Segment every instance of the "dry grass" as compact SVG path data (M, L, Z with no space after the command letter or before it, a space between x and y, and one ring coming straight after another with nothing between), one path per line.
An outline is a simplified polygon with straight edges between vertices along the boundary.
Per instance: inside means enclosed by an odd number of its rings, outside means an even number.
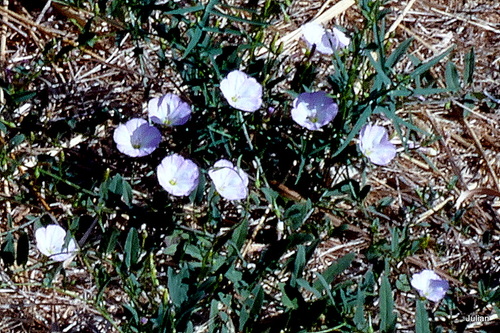
M486 275L500 277L500 187L498 177L500 173L500 126L500 109L490 109L485 102L467 110L461 97L444 101L430 101L406 106L398 113L412 115L417 125L439 138L424 150L412 150L403 154L389 167L370 169L368 183L374 187L366 203L371 204L386 196L398 198L380 217L382 226L379 237L389 236L389 227L411 223L411 233L429 236L430 247L419 255L407 259L398 266L402 274L425 268L433 268L450 280L456 294L463 303L462 314L448 320L462 323L464 314L491 315L495 312L475 313L474 302L462 281L465 276L473 289L478 290L475 281ZM142 68L133 55L133 47L126 38L118 48L112 39L103 38L92 51L71 50L70 60L39 69L41 73L34 88L44 96L42 105L29 105L18 110L16 116L22 120L33 107L43 110L48 121L70 115L80 119L92 117L91 111L107 106L127 115L141 114L149 93L144 88L143 79L151 80L154 93L182 90L167 73L157 73L151 62ZM496 1L466 1L441 0L427 1L392 2L389 26L393 25L394 33L389 37L395 44L410 37L416 38L410 52L423 61L456 44L452 59L463 69L464 54L473 46L476 54L475 90L497 98L500 94L500 6ZM96 332L113 331L98 312L85 301L96 294L91 278L84 270L68 269L68 278L75 283L66 289L74 294L40 288L41 272L30 268L30 274L7 270L0 275L0 332L56 332L58 328L66 332ZM1 9L0 61L5 69L4 76L17 65L34 66L49 40L57 38L54 50L76 43L78 30L67 17L85 18L87 14L54 7L27 9L19 3L10 3L10 7ZM328 24L337 24L350 29L361 21L361 17L352 1L341 1L344 6L334 13L327 8L336 1L293 1L289 21L277 22L270 34L278 32L286 42L286 50L292 61L301 55L301 43L297 38L300 25L315 18ZM346 253L353 252L359 253L370 246L369 225L352 212L349 217L353 225L351 232L341 239L325 239L315 255L316 259L309 271L319 270ZM67 138L63 146L75 147L82 143L90 150L102 149L104 158L112 145L109 139L110 127L98 128L92 137ZM414 314L407 302L410 295L397 293L397 309L399 313L401 331L412 331ZM1 216L12 215L17 226L23 223L26 215L39 213L38 208L3 202ZM110 293L106 297L108 310L120 321L119 307L124 296ZM359 277L368 268L363 257L359 256L351 274ZM495 323L469 323L465 331L472 332L479 329L493 332L489 326L499 324ZM464 217L454 226L448 222L458 208L465 209ZM60 149L46 146L24 148L34 154ZM4 181L3 196L10 196L20 189ZM45 203L48 209L62 218L72 213ZM116 22L99 22L103 34L116 28ZM28 266L35 265L41 257L32 247ZM434 73L436 78L444 78L444 68L437 68ZM457 178L457 190L448 190L452 178ZM482 244L486 234L490 237L489 246ZM466 118L461 117L465 109L471 114ZM419 222L427 222L428 228L419 227ZM27 170L27 166L19 169L19 176ZM156 59L152 52L144 58ZM0 231L5 231L7 226L2 222ZM55 51L44 56L55 57Z

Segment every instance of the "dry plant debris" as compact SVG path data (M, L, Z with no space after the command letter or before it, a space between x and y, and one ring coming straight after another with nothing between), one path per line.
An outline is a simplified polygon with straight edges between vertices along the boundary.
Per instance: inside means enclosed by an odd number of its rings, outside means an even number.
M437 138L423 150L412 150L402 153L395 163L389 167L371 170L368 183L373 187L366 203L374 203L385 197L397 198L380 217L385 225L378 231L381 238L389 236L389 227L411 221L428 223L428 228L411 227L411 232L427 234L430 243L439 244L443 252L428 251L420 256L409 258L400 264L401 274L431 267L450 280L456 293L462 295L464 306L474 308L460 280L465 271L470 282L485 274L500 277L500 188L498 178L500 174L500 109L490 109L486 103L469 107L460 98L446 101L431 100L404 106L400 114L411 114L418 126ZM75 49L68 55L68 60L39 68L36 90L40 92L41 105L27 105L17 110L16 116L22 121L33 107L44 112L46 123L50 125L67 116L82 120L97 116L98 110L107 105L128 115L144 113L142 107L150 92L144 89L143 80L150 80L156 92L171 90L181 92L174 77L168 78L168 73L157 73L152 63L156 61L155 46L147 47L150 63L140 64L133 55L135 46L125 37L119 46L105 36L93 50ZM394 32L387 36L397 44L410 37L416 38L410 51L419 59L427 59L454 45L453 60L463 67L465 54L473 47L477 58L475 74L476 89L493 98L500 95L500 6L496 1L467 1L440 0L436 1L392 1L389 26ZM79 269L69 269L67 279L72 283L63 290L47 290L41 287L42 274L33 267L29 274L19 271L2 270L0 278L0 331L5 332L105 332L114 332L105 319L86 302L97 293L87 272ZM49 2L47 7L26 7L27 2L9 2L0 8L2 27L0 34L0 60L6 76L17 65L33 68L41 57L56 57L59 49L76 44L78 29L67 18L85 21L89 13L71 10ZM313 19L328 25L337 24L352 30L362 20L354 1L294 1L288 10L289 18L275 24L270 34L279 33L291 62L301 54L300 25ZM330 263L343 255L370 248L370 226L353 211L347 210L346 218L352 226L348 237L325 239L315 254L314 265L307 268L311 272L323 270ZM97 128L92 137L66 137L60 146L23 146L12 154L58 152L62 149L84 156L90 151L100 152L94 158L108 159L112 148L111 133L113 123L109 127ZM6 232L6 214L13 215L15 226L22 226L26 215L40 213L38 208L2 200L0 232ZM407 310L407 295L400 293L396 300L402 332L412 330L414 314ZM118 324L122 319L120 306L125 296L111 287L105 296L106 306ZM70 205L46 203L44 208L62 218L72 214ZM443 223L458 207L466 210L459 225L450 226ZM1 196L8 197L25 190L3 181ZM349 274L360 277L367 268L363 260L357 260ZM97 22L103 35L116 28L116 22ZM41 255L32 246L28 266L36 265ZM487 330L490 323L469 324L466 331ZM259 254L259 243L247 244L248 256ZM448 191L451 179L456 179L458 191ZM489 247L482 246L485 233L491 238ZM29 164L18 168L19 177L30 168ZM443 68L433 73L437 78L445 76ZM292 189L280 188L285 195L293 195ZM52 50L43 49L54 40ZM330 216L333 224L338 223L338 217ZM86 167L92 168L95 161L90 161ZM413 211L406 211L407 206L416 207ZM470 115L466 118L461 117L464 112ZM299 194L294 200L302 200Z

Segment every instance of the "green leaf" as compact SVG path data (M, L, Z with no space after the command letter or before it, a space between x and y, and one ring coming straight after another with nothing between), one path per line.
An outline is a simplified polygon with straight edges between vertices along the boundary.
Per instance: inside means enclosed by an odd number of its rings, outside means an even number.
M199 27L195 27L194 30L190 30L190 41L183 54L182 58L186 58L191 52L199 43L199 42L203 35L203 29Z
M460 88L460 83L458 73L456 67L452 62L448 62L446 66L445 74L446 84L448 88L452 91L458 91Z
M132 304L123 304L123 307L129 311L132 316L133 319L135 324L139 323L139 316L136 310Z
M22 103L36 96L38 92L34 91L24 91L22 92L16 93L12 95L11 96L12 99L14 103Z
M170 299L175 306L179 308L188 298L187 291L188 293L188 285L183 282L184 279L189 277L189 271L187 267L183 266L178 274L176 275L171 267L168 268L167 273L167 287L170 295Z
M391 287L388 279L385 273L382 277L382 280L380 288L380 306L380 330L382 333L387 332L394 332L395 330L396 316L393 311L394 309L394 304Z
M365 294L363 290L359 289L358 288L358 293L356 297L356 301L355 314L353 319L357 329L361 331L365 328L367 324L366 320L364 316L364 312Z
M4 124L0 118L0 132L5 133L7 133L8 129L7 128Z
M299 286L312 293L318 298L322 297L321 296L321 293L317 290L311 286L307 280L301 278L297 278L296 282L298 286Z
M14 238L11 232L8 232L1 246L0 253L0 257L1 257L3 261L5 266L8 266L14 264L15 256Z
M219 0L210 0L208 4L206 6L205 12L201 20L203 24L204 26L205 24L208 19L209 15L213 13L213 9L219 2Z
M186 7L174 10L163 12L163 14L168 15L183 15L189 13L198 12L196 11L201 11L206 7L202 5L196 5L198 6Z
M232 246L228 253L228 257L230 257L234 254L232 252L236 250L236 249L240 250L243 246L247 237L248 233L248 220L244 219L240 224L234 231L232 237L232 241L235 245L235 250Z
M315 272L317 278L316 282L319 282L318 285L319 286L323 289L321 290L325 290L329 298L330 298L331 304L335 304L335 301L332 294L331 290L330 285L326 280L323 275L318 272ZM320 288L315 288L318 289Z
M354 137L358 134L362 127L366 124L368 119L371 115L372 113L372 109L370 105L367 105L360 116L350 132L347 136L342 144L333 155L332 157L334 157L340 154L350 143Z
M305 222L312 212L312 203L309 198L308 200L302 203L297 203L293 205L286 210L284 215L284 219L289 222L290 226L293 231L297 230Z
M392 67L397 64L397 63L400 59L407 51L413 41L413 38L409 38L401 43L393 52L387 59L385 63L387 67Z
M116 174L109 182L108 187L107 185L108 190L120 196L122 200L127 206L131 206L132 196L133 198L132 192L132 188L130 184L119 174Z
M122 187L122 194L121 198L124 203L128 206L130 206L133 198L132 189L131 185L127 181L123 180Z
M296 285L296 280L301 277L303 269L305 265L306 261L305 247L303 245L299 245L297 251L297 252L294 263L294 269L292 273L290 284L293 287L297 286Z
M368 52L368 58L377 72L377 79L379 79L383 84L387 86L391 84L391 80L387 75L380 61L375 60L372 55Z
M141 251L140 246L138 233L135 228L131 228L127 236L125 247L125 263L126 267L130 270L137 262Z
M475 57L474 48L471 48L470 52L467 53L464 60L464 68L463 79L466 85L467 84L472 84L473 82L473 76L475 68Z
M23 134L18 134L14 136L9 142L10 149L12 149L19 145L21 143L25 140L25 135Z
M439 55L427 61L418 66L410 75L413 79L414 78L418 77L426 72L449 54L454 48L454 46L452 46Z
M426 309L424 305L421 301L417 299L416 312L416 317L415 332L418 333L431 333L429 324L429 320L428 315Z
M291 299L287 294L285 288L285 284L283 283L279 283L278 285L280 292L281 290L282 297L281 301L283 305L284 306L289 309L294 309L292 310L298 309L298 300L295 298Z
M257 284L245 301L244 305L241 310L240 313L239 332L245 332L244 328L250 326L256 316L260 313L263 301L264 295L263 287L259 284Z
M111 233L112 234L107 235L107 233L103 238L101 242L101 245L104 250L105 248L105 252L106 254L113 253L115 250L116 244L117 244L120 233L120 231L116 229L113 229Z
M417 88L413 90L413 94L416 95L420 95L425 96L429 95L440 94L448 92L448 89L440 88Z
M322 277L329 286L336 277L349 267L356 255L355 253L349 253L335 262L328 268L323 272ZM313 285L314 288L321 291L323 286L320 280L316 280Z
M279 193L276 191L270 188L264 187L262 187L261 190L264 194L268 203L270 204L274 203L279 196Z

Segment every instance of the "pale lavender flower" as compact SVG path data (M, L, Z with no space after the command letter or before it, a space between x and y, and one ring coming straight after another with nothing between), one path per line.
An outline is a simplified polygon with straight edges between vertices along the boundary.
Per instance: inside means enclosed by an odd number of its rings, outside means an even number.
M196 164L192 161L177 154L173 154L164 158L161 163L157 168L157 177L160 184L167 192L175 196L187 196L197 187L199 179L199 170Z
M396 147L389 140L387 130L381 126L367 124L360 130L359 143L359 147L362 153L373 163L379 165L387 165L396 156Z
M312 93L302 93L294 100L291 114L294 121L300 125L310 130L317 130L331 122L338 112L338 106L333 100L333 99L327 96L326 92L319 91Z
M445 295L449 288L449 283L436 274L433 270L423 270L422 272L413 275L411 281L411 285L419 292L420 296L424 297L434 302L440 301Z
M223 197L228 200L234 200L245 199L248 194L248 176L243 170L235 166L228 160L223 159L216 162L212 168L208 172L208 173L214 184L217 191Z
M184 125L188 120L191 114L191 108L189 104L185 102L178 96L174 94L168 93L167 94L150 100L148 104L148 110L149 118L152 122L163 125L172 126Z
M243 72L235 69L234 71L230 72L226 78L221 81L220 88L229 105L239 110L249 112L253 112L259 109L262 104L262 86L253 78Z
M74 238L70 238L65 247L66 231L58 225L53 225L49 225L45 227L38 228L35 233L36 243L37 241L37 247L41 253L47 256L52 260L61 262L73 257L76 253L76 243Z
M146 120L138 118L133 118L124 124L120 124L114 131L113 139L117 145L117 149L124 154L133 157L142 157L151 154L159 145L162 139L161 134L157 128L150 125Z
M316 50L321 53L330 55L339 50L348 46L351 40L341 31L335 28L332 29L332 32L326 30L318 23L314 22L310 22L302 25L302 31L309 48L312 48L313 45L316 45Z

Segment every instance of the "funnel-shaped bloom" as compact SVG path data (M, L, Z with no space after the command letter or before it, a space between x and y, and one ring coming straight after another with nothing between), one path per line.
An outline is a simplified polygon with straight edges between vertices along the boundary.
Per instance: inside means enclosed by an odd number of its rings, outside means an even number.
M249 112L253 112L259 109L262 104L262 86L253 78L238 70L231 71L226 78L221 81L220 88L229 105L239 110Z
M239 168L234 166L230 161L222 159L216 162L212 168L208 173L214 184L216 189L222 197L228 200L234 200L245 199L248 194L248 177L246 173Z
M66 231L58 225L49 225L45 227L38 228L35 233L36 240L39 251L53 260L61 262L73 257L76 253L76 243L74 239L70 238L65 247Z
M338 112L338 106L331 98L327 96L326 92L320 91L319 92L309 93L302 93L294 100L291 114L294 121L300 125L310 130L318 130L323 126L331 122Z
M164 158L161 163L157 168L157 177L160 184L167 192L175 196L187 196L197 187L199 178L199 170L196 164L192 161L177 154L173 154Z
M161 134L157 128L150 125L146 120L138 118L133 118L124 124L120 124L114 131L113 139L117 145L117 149L124 154L133 157L142 157L151 154L159 145L162 139Z
M396 156L396 147L389 140L387 131L384 127L375 125L367 124L361 129L359 139L359 148L364 155L369 158L372 163L379 165L387 165Z
M433 270L424 270L418 274L414 274L411 280L411 285L418 291L420 295L434 302L440 301L445 295L449 288L449 283L436 274Z
M316 50L321 53L330 55L340 49L347 47L350 43L350 39L341 31L335 28L332 29L332 33L326 30L318 23L314 22L310 22L302 25L302 31L305 39L310 49L314 45L316 45Z
M148 112L150 120L155 123L168 126L173 126L184 125L188 120L191 114L191 108L189 104L181 100L181 98L174 94L169 93L167 94L150 100L148 104Z

